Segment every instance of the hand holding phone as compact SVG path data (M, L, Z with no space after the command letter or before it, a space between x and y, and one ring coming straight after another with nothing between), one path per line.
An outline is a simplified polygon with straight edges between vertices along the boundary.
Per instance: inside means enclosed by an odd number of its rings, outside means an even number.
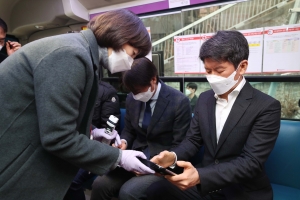
M170 175L172 176L179 175L174 172L170 170L172 169L169 168L167 168L161 167L161 166L154 163L146 159L140 158L138 156L138 158L143 164L147 166L151 169L155 171L157 173L159 173L163 175Z

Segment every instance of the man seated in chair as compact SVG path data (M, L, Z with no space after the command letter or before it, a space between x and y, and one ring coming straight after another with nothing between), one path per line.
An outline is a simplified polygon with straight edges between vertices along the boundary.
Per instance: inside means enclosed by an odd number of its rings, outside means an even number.
M151 61L146 58L140 58L135 60L130 70L123 74L123 84L131 91L126 100L126 105L125 126L121 134L121 149L132 149L142 151L149 159L163 150L167 149L171 151L175 147L182 141L188 129L191 118L191 110L188 99L185 95L160 81L158 75L156 67ZM115 196L118 196L119 200L142 199L146 198L145 192L148 186L152 183L164 178L154 175L146 175L141 176L125 170L121 168L118 168L105 175L96 179L93 184L91 200L99 200L110 199Z
M271 185L264 168L264 164L273 148L279 132L281 108L279 101L253 88L244 77L248 65L249 47L246 38L239 31L219 31L202 45L199 56L204 63L207 79L212 89L200 94L195 109L194 115L186 137L173 153L165 151L154 157L152 161L164 167L172 165L176 160L173 154L176 153L178 160L177 165L184 168L184 173L174 176L166 176L166 179L151 185L147 190L147 197L151 200L165 199L180 200L190 199L207 200L273 200L273 195ZM201 163L195 167L189 162L184 162L199 151L203 145L204 153Z

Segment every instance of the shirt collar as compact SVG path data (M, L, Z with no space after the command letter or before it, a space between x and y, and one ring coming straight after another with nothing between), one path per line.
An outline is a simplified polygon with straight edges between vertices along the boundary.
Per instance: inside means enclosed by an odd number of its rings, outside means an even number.
M162 83L158 82L157 89L155 93L151 99L152 100L157 100L158 98L159 93L160 93L161 88L161 84Z
M228 97L232 95L233 94L237 94L238 95L242 89L246 82L245 78L243 77L242 81L238 84L238 85L232 92L228 94ZM214 97L217 99L219 99L219 97L215 92Z

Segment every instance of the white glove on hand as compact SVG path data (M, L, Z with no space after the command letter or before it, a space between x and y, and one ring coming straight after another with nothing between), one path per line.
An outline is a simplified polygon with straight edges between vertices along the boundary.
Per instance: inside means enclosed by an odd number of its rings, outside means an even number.
M132 150L122 150L122 156L119 165L128 171L132 171L137 172L141 174L152 174L156 173L151 169L139 161L136 157L138 157L146 159L146 157L143 152Z
M120 144L121 144L120 136L119 135L117 131L115 130L112 131L111 134L109 134L105 133L105 129L103 128L99 129L95 128L96 129L92 130L91 134L91 138L98 141L102 142L103 140L110 141L114 139L116 140L115 143Z

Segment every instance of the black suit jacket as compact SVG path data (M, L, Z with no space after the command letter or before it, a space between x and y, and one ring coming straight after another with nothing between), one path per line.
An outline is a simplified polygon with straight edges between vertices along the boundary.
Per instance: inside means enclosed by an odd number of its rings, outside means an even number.
M105 82L101 81L99 83L98 93L98 97L95 105L94 112L92 120L92 124L98 128L106 128L107 126L107 122L111 114L112 115L113 115L120 119L120 108L119 97L118 97L116 89L111 85ZM119 131L119 121L116 126L115 130Z
M173 147L177 146L184 138L189 127L191 116L191 110L188 98L183 93L168 86L161 82L161 88L153 114L146 133L143 129L139 127L139 121L140 113L142 108L143 102L139 101L133 99L132 93L129 94L126 100L126 105L125 126L120 137L127 140L129 149L138 149L142 147L148 146L150 151L150 158L166 149L170 150Z
M191 126L184 141L174 150L178 156L178 160L186 160L196 153L203 144L204 148L204 155L200 166L196 166L200 177L201 185L198 185L199 192L203 195L222 190L227 199L272 199L272 190L269 180L264 171L264 164L274 146L279 132L280 124L280 103L271 97L255 89L246 81L233 106L225 123L217 145L216 138L215 113L216 101L213 90L202 93L199 98L195 109L195 113L191 123Z

